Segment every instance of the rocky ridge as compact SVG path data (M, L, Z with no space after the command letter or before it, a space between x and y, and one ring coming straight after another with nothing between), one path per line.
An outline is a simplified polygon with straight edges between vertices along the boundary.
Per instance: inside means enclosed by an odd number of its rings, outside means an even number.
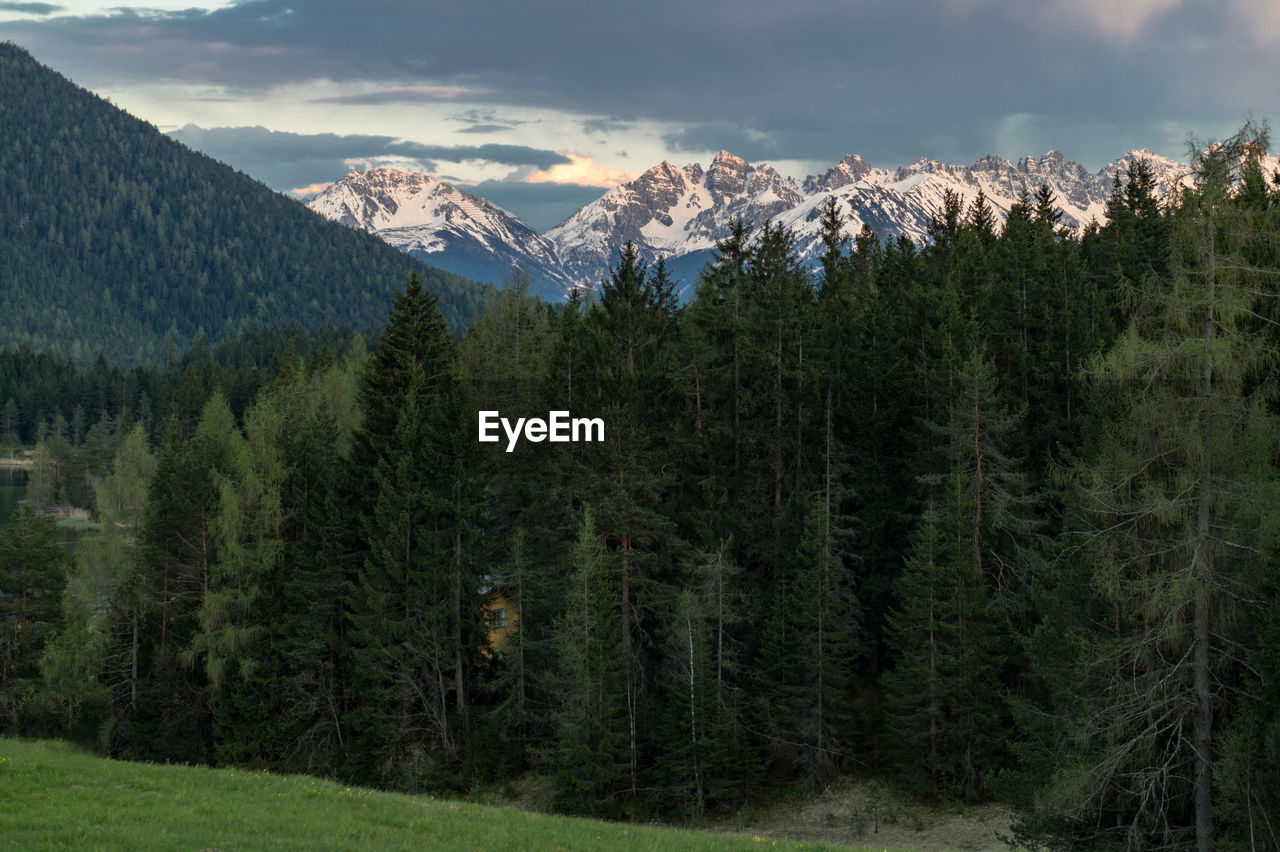
M679 168L666 160L576 211L563 222L541 235L504 209L433 177L384 169L350 173L311 202L309 207L336 221L375 233L398 247L442 268L485 280L501 281L517 263L531 275L537 291L552 299L564 298L574 287L597 287L627 241L635 242L647 260L666 259L676 276L689 283L737 218L755 226L771 220L793 230L802 260L814 264L821 250L820 215L828 200L834 200L846 220L846 234L854 235L866 224L884 239L905 236L924 241L932 217L941 215L947 192L954 192L967 208L981 191L1001 220L1024 193L1032 198L1043 184L1051 189L1064 226L1076 228L1104 219L1107 199L1137 161L1146 161L1155 175L1157 196L1165 196L1190 179L1190 167L1144 150L1133 150L1094 173L1055 150L1013 162L989 155L966 167L926 158L893 170L875 167L856 154L847 155L825 172L799 181L721 150L706 169L696 162Z

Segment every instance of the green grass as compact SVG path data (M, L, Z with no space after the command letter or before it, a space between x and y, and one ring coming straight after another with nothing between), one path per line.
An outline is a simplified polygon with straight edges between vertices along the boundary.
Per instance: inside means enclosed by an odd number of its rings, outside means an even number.
M60 528L79 531L88 530L97 530L101 528L101 523L93 521L78 519L63 519L56 522L56 526Z
M0 847L7 841L17 848L89 848L219 850L298 849L591 849L614 848L666 850L811 849L834 848L768 838L602 822L529 813L510 808L366 790L304 776L279 776L264 772L121 762L95 757L65 742L0 740Z

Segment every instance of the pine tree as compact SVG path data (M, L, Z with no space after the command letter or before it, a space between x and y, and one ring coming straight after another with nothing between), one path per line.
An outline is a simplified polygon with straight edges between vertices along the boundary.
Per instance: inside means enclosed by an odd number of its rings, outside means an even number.
M630 792L639 791L641 750L649 734L651 664L645 648L645 615L653 610L671 576L679 544L673 522L664 510L672 476L666 463L676 455L670 428L676 403L671 380L676 308L673 286L661 262L648 269L633 245L627 244L586 319L596 357L586 377L584 404L595 408L608 426L605 442L585 445L578 462L579 494L594 507L594 521L608 547L608 556L618 581L618 612L627 713Z
M1025 414L1024 406L1011 413L1001 402L993 364L980 350L973 350L959 368L946 425L931 424L930 431L934 433L947 460L947 474L923 477L926 482L938 485L962 476L969 491L966 501L973 515L966 523L971 535L969 559L999 593L1000 605L1021 609L1026 573L1035 542L1036 525L1030 516L1033 502L1018 460L1009 457L1007 449L1013 442Z
M554 630L559 663L552 694L558 697L553 713L556 740L551 762L555 770L557 806L561 809L598 816L617 814L620 796L629 784L628 711L621 625L614 616L616 579L610 570L590 506L585 507L572 557L572 570L563 614L557 619Z
M806 773L818 779L832 778L847 760L851 684L849 676L856 659L856 636L859 613L850 575L843 563L829 523L829 512L822 497L813 498L805 513L804 532L794 573L780 581L781 592L775 598L760 657L757 679L760 694L759 711L776 752Z
M39 674L38 664L45 647L54 636L61 622L60 598L65 580L65 553L55 539L53 525L36 515L30 507L24 506L15 511L0 534L0 712L4 730L19 734L23 707L34 690Z
M411 789L451 783L451 774L464 754L468 726L470 666L482 637L475 597L478 587L470 569L469 531L470 514L469 471L461 434L472 425L463 415L452 348L434 300L413 276L395 300L384 336L366 368L362 386L365 420L353 438L352 469L373 474L368 496L356 498L359 531L353 551L366 551L352 589L349 639L353 702L347 724L360 738L350 753L356 775Z
M1275 252L1248 202L1233 192L1242 169L1265 148L1265 134L1248 124L1231 140L1195 151L1196 189L1186 192L1172 218L1174 249L1167 278L1129 289L1133 321L1106 358L1093 365L1094 398L1108 407L1095 447L1072 465L1080 515L1079 536L1074 542L1108 617L1108 633L1089 637L1079 650L1076 687L1089 700L1075 707L1064 743L1069 760L1042 795L1040 812L1058 818L1075 837L1099 839L1113 833L1131 844L1210 849L1214 844L1213 795L1218 750L1214 743L1226 697L1222 691L1242 662L1235 625L1252 604L1259 555L1266 555L1262 533L1275 481L1273 383L1265 380L1267 357L1256 319L1274 300ZM1268 264L1239 262L1243 254L1261 249Z
M972 543L972 490L967 475L957 469L948 480L942 513L930 507L921 517L900 583L901 610L889 616L887 642L896 664L884 675L887 739L899 776L918 792L936 798L979 799L987 795L997 764L1001 703L988 583L974 558Z
M121 720L128 723L117 734L117 747L123 755L181 762L204 762L212 756L213 712L208 682L191 645L200 632L199 614L218 561L215 521L218 509L220 475L227 471L233 446L240 439L234 417L221 393L215 393L205 404L191 440L185 440L177 419L171 420L166 441L159 452L141 528L140 554L154 606L148 604L143 635L147 666L139 684L136 711Z
M703 270L694 300L684 308L681 317L677 375L685 397L684 430L689 438L685 461L683 529L692 542L705 549L715 548L720 541L729 537L740 542L744 532L744 518L738 509L749 490L745 456L749 430L744 423L749 413L746 383L750 378L746 359L745 310L749 299L747 269L750 233L741 220L731 223L729 236L718 242L711 261Z

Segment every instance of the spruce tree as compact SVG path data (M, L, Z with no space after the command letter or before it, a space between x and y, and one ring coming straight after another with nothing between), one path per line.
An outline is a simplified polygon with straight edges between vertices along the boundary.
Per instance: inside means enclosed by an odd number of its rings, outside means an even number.
M554 628L558 665L552 680L556 705L554 710L555 744L550 759L556 782L556 799L559 809L597 816L616 815L630 776L628 702L621 624L614 615L616 574L610 568L591 508L585 506L573 550L572 567L563 613L556 621Z
M956 469L948 480L942 512L930 508L922 515L900 583L901 609L888 617L887 645L896 663L884 677L887 739L898 776L917 792L936 799L959 798L970 802L987 796L998 765L1000 723L1003 715L988 584L974 557L972 488L965 473Z
M466 529L470 512L469 472L460 435L467 429L454 371L454 355L442 318L420 280L412 275L395 301L383 337L365 369L361 390L365 419L354 436L351 463L353 478L373 476L354 501L358 514L353 553L364 554L351 588L349 645L353 700L347 723L357 736L350 771L361 777L410 789L449 784L464 752L468 726L470 665L481 637Z
M676 401L671 379L676 309L673 285L661 263L650 270L633 245L627 244L588 315L587 324L596 357L585 377L583 404L594 408L606 424L606 441L584 445L575 473L581 482L578 493L593 506L595 523L609 549L608 556L618 581L618 612L627 713L630 792L639 791L641 750L650 734L652 663L645 643L646 621L671 578L680 546L673 521L664 510L672 479L669 463L676 455L671 429Z
M64 550L56 541L52 524L35 514L29 506L23 506L13 513L0 535L0 723L9 734L21 733L22 712L28 696L38 685L40 657L61 623L61 595L66 576Z

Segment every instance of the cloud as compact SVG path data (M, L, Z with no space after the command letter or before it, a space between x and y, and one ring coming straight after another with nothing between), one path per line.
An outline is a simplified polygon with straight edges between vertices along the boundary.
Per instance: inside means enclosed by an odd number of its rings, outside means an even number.
M596 164L590 156L573 153L568 153L569 162L554 165L547 169L536 171L526 177L528 183L563 183L597 187L601 186L610 187L633 180L637 177L637 172L603 167Z
M9 0L0 0L0 11L4 11L21 13L40 16L47 16L65 10L63 6L39 2L9 2Z
M620 6L561 0L505 5L497 25L490 5L461 0L416 4L395 0L241 0L219 9L6 22L6 35L27 46L42 60L91 88L136 89L159 80L260 98L319 80L349 96L314 108L437 99L486 112L551 115L574 134L547 144L584 151L583 132L609 132L611 148L645 149L655 136L634 142L622 135L660 126L673 148L701 152L728 148L753 160L786 158L831 161L855 151L874 162L901 163L923 154L967 163L988 152L998 121L1025 112L1067 129L1094 121L1110 130L1082 150L1068 134L1051 145L1096 167L1129 147L1153 144L1156 124L1174 117L1196 132L1244 114L1279 117L1280 23L1274 0L1051 0L1041 5L1018 0L860 0L844 3L803 0L781 6L738 0L661 0ZM474 124L515 125L501 118Z
M490 93L489 89L454 86L419 86L406 88L387 89L363 93L330 96L312 99L311 103L362 105L378 105L439 102L482 97Z
M663 136L664 143L675 151L696 153L713 152L724 149L751 162L757 162L780 156L786 156L795 152L781 150L776 138L769 134L729 122L705 122L691 124L669 132Z
M600 135L615 135L623 133L633 128L635 123L599 118L593 118L582 121L581 126L584 132Z
M572 183L539 183L535 184L514 180L487 180L470 187L466 191L487 199L514 214L535 230L542 232L562 222L583 206L596 200L611 188L607 186L584 186Z
M1064 18L1073 19L1090 27L1102 36L1124 42L1132 41L1151 21L1181 5L1183 0L1090 0L1058 0L1055 11Z
M476 124L456 131L460 133L479 134L483 134L514 130L513 126L498 124Z
M189 124L170 134L185 144L250 174L281 191L333 180L349 171L353 165L395 165L417 171L436 172L440 162L487 162L546 170L571 163L567 157L554 151L516 145L490 144L457 146L428 144L381 135L302 134L269 130L261 126L205 128Z
M1230 0L1230 4L1235 11L1233 18L1239 22L1238 30L1241 36L1254 42L1273 43L1280 40L1280 6L1273 0Z
M1000 119L997 124L994 135L994 149L1001 151L1020 151L1027 154L1034 154L1033 134L1037 126L1036 116L1028 112L1020 112L1008 115Z
M312 196L317 195L332 185L333 182L319 182L308 186L292 188L287 192L300 198L308 198Z
M447 146L398 141L387 145L388 152L421 157L430 157L450 162L485 161L508 165L524 165L547 169L570 164L570 160L562 153L519 145L490 143L473 146Z

